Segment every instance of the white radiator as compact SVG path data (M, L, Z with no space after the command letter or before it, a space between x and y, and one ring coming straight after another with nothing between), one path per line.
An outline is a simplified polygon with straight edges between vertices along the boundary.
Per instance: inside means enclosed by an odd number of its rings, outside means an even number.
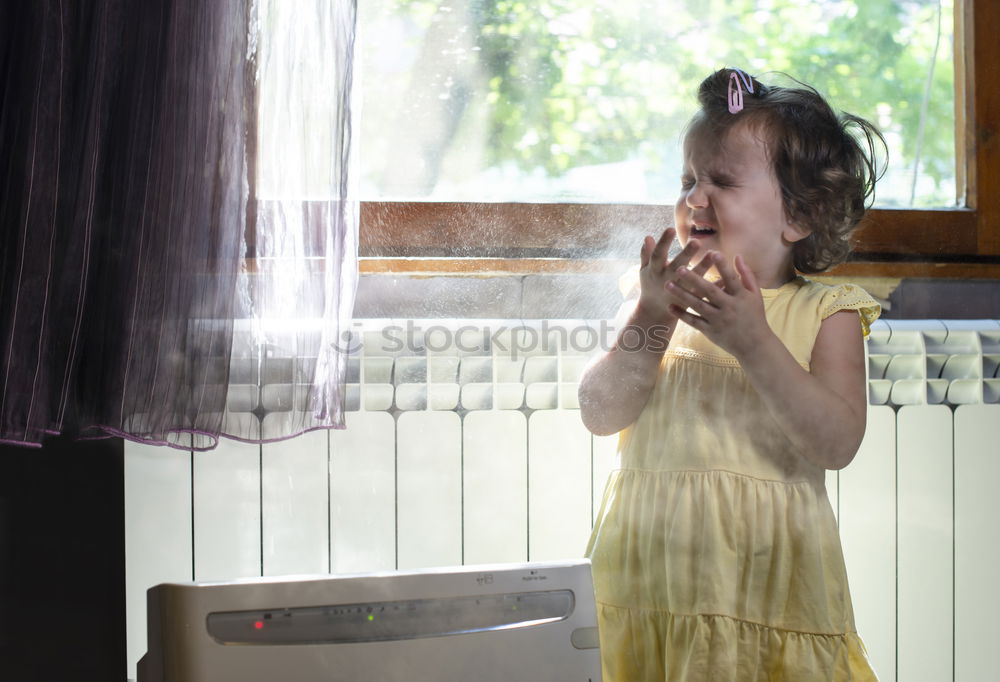
M215 451L189 453L126 443L126 572L129 676L145 649L145 590L162 582L331 572L342 573L469 564L557 560L581 556L614 454L615 437L593 438L579 422L575 381L607 330L595 322L540 322L437 320L400 325L380 320L359 323L359 348L352 359L346 431L308 433L294 439L257 446L224 440ZM859 630L882 682L976 682L1000 678L1000 580L1000 494L1000 321L922 321L876 322L869 344L870 400L868 433L856 459L846 470L828 474L829 494L840 524ZM255 418L257 386L233 392L237 418Z

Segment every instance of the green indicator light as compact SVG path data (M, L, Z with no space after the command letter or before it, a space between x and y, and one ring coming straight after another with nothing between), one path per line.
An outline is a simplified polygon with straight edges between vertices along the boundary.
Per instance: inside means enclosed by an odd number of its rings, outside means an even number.
M369 621L374 621L374 614L368 614L367 619Z

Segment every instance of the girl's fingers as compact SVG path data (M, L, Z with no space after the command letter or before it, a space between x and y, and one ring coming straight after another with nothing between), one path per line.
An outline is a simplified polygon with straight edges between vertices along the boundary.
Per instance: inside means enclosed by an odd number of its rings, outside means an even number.
M746 264L742 256L737 255L735 259L735 267L738 272L743 285L749 292L758 292L758 286L754 274Z
M709 288L716 289L711 284L687 271L682 271L682 283L668 282L665 287L671 295L682 303L684 308L690 308L702 313L707 312L712 305L711 301L706 301L702 287L707 283ZM692 289L699 289L693 292Z
M742 286L742 281L740 277L730 264L728 260L724 258L720 258L716 266L724 286L725 290L733 294L737 293Z
M679 283L685 290L689 292L698 299L706 299L714 305L718 305L721 297L725 292L714 283L704 278L704 272L698 273L697 268L689 270L681 271L678 276Z
M652 252L655 246L655 242L651 236L646 236L643 241L640 253L640 259L641 267L647 267L650 261Z
M707 328L707 323L703 318L688 311L675 304L670 304L669 309L672 314L690 326L704 332Z
M651 254L651 260L657 267L661 267L666 262L666 258L669 252L670 245L674 239L676 232L673 228L666 228L656 242ZM647 240L651 240L651 237L647 237Z
M700 248L696 241L690 240L681 251L668 265L673 271L678 272L686 268Z
M717 256L718 252L714 251L710 251L706 253L695 267L690 270L698 276L704 276L712 266L714 260Z

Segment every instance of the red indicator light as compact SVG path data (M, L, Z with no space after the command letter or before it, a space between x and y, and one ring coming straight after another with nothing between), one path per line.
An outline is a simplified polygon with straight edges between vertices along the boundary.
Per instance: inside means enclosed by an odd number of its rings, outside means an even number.
M255 629L259 630L263 629L264 625L263 621L259 620L258 620L254 622L254 625Z

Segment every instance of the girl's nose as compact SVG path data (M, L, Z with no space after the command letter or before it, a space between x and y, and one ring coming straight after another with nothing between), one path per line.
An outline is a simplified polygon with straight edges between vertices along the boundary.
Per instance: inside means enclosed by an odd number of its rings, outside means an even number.
M693 209L706 207L708 202L707 195L701 183L697 182L688 190L685 200L688 207Z

